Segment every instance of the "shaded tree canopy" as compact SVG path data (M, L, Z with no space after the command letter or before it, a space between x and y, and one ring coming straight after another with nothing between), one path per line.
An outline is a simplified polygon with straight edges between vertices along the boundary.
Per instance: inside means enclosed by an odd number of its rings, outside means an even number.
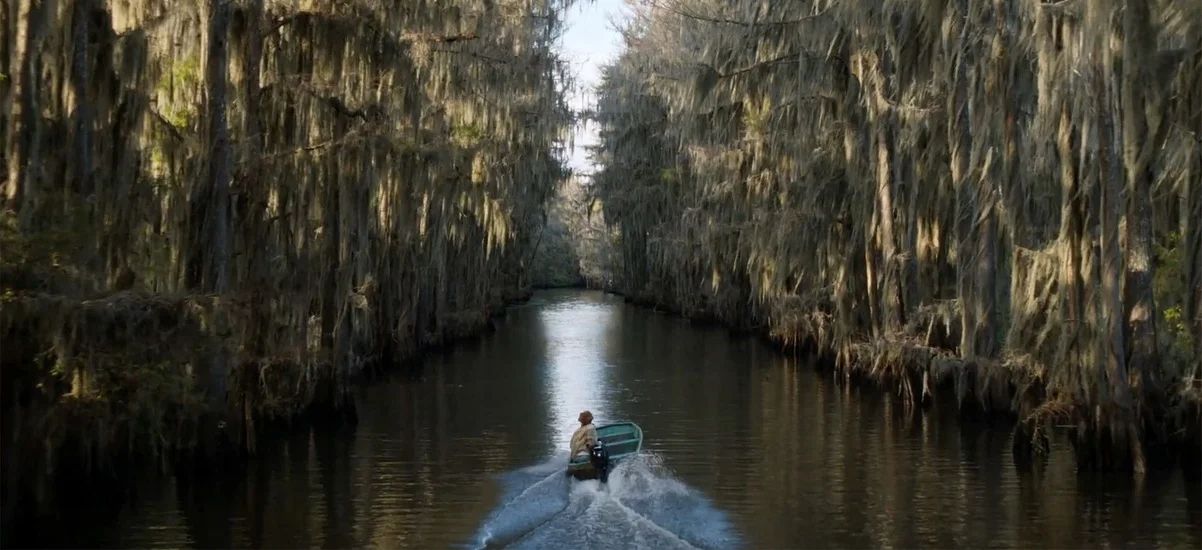
M563 94L571 79L554 50L566 4L546 1L438 2L220 0L188 2L128 2L25 0L5 10L4 102L5 166L6 287L87 298L117 288L163 293L226 294L255 302L271 326L257 326L247 345L271 353L309 349L309 318L320 318L321 348L368 353L389 342L437 332L449 313L486 310L520 287L526 250L557 182L567 176L561 144L574 119Z
M6 464L14 456L50 456L28 448L55 447L77 434L98 457L125 441L185 449L193 444L188 427L206 406L237 420L239 443L253 451L255 418L290 415L318 401L339 402L348 377L368 363L401 361L419 349L476 331L505 303L529 292L528 264L547 203L568 173L563 150L575 118L565 99L573 79L554 47L572 0L125 0L11 0L0 8L0 118L3 197L0 326L4 331ZM8 422L12 406L29 410L23 430Z

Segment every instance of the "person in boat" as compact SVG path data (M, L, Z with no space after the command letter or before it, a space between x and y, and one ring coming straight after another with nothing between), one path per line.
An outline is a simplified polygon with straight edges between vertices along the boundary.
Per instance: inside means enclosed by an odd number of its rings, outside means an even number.
M578 419L581 425L573 434L570 441L570 456L574 457L581 453L587 454L596 446L598 437L596 427L592 424L593 416L591 412L586 410L580 413Z

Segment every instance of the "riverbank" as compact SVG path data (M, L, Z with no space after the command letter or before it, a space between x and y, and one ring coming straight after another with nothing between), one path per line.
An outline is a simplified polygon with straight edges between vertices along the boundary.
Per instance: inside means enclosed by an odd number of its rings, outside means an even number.
M533 291L514 289L480 310L448 311L421 332L408 325L393 333L388 345L352 361L336 362L322 348L319 332L294 339L276 339L272 345L252 341L263 334L263 304L241 296L173 296L125 291L87 300L32 293L9 293L0 307L0 328L5 346L0 366L2 376L4 463L2 520L6 532L16 523L53 512L56 502L80 491L108 493L118 500L134 471L203 473L212 469L238 468L256 455L258 446L273 438L317 424L343 430L357 423L355 404L348 394L352 385L370 382L376 373L412 365L425 355L488 332L508 306L528 301ZM207 397L214 362L226 361L228 375L216 386L226 388L225 399ZM302 344L290 350L283 347L285 341Z
M873 340L861 339L840 349L836 344L829 316L816 311L805 313L799 308L778 308L758 323L703 307L691 309L647 294L633 295L610 287L603 291L622 297L627 303L683 318L695 324L722 326L737 334L753 334L766 340L782 353L811 353L818 356L820 369L840 383L874 387L900 396L905 405L926 409L937 401L953 403L962 416L988 417L1016 430L1011 449L1016 468L1033 468L1047 460L1049 430L1065 428L1074 446L1078 468L1084 471L1126 470L1130 464L1109 462L1107 449L1113 439L1109 433L1097 433L1081 423L1071 424L1078 405L1048 394L1049 369L1028 357L1009 357L1004 359L962 358L956 355L950 321L931 316L922 323L912 323L907 334ZM1150 396L1138 405L1142 410L1142 446L1147 468L1167 469L1177 465L1195 472L1202 468L1202 388L1196 384L1191 387L1182 385L1162 395Z
M900 547L1198 547L1202 485L1187 483L1180 471L1151 473L1139 482L1119 476L1077 476L1063 438L1053 438L1054 451L1040 475L1017 473L1006 456L1010 433L984 422L959 419L951 407L933 407L927 415L909 414L898 400L872 389L838 386L803 359L780 354L756 337L727 337L721 328L701 328L600 293L571 290L538 292L529 303L511 308L493 336L426 359L426 376L391 375L354 391L360 419L355 430L309 429L270 441L247 468L220 475L141 480L119 511L101 495L80 494L71 502L72 514L32 532L23 546L69 548L458 548L525 535L522 543L549 548L589 548L649 542L647 527L665 530L699 548ZM605 418L636 420L646 433L646 458L621 467L606 494L561 476L559 459L582 406ZM605 532L558 528L583 521L605 523Z

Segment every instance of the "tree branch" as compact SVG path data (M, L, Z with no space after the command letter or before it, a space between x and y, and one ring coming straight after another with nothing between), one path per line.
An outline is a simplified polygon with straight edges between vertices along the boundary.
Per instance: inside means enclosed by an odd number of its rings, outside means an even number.
M718 24L724 24L748 27L765 27L794 25L809 21L823 16L830 12L839 2L834 2L821 11L817 13L796 19L773 21L745 21L704 16L670 7L661 2L653 1L651 6L686 18Z
M157 109L151 108L146 110L163 126L164 126L173 137L181 142L186 140L184 136L176 126L165 118Z
M770 67L776 65L800 60L802 54L790 54L754 64L734 71L729 73L724 73L720 72L708 65L702 64L702 66L717 73L719 78L730 78L760 69Z

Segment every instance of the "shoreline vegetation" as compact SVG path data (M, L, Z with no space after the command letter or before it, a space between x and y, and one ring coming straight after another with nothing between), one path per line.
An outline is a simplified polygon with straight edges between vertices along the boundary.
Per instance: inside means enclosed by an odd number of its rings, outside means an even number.
M747 330L760 330L785 348L807 346L833 358L836 378L872 380L919 406L950 385L963 411L1001 412L1016 418L1015 461L1028 463L1046 451L1046 431L1068 425L1080 471L1139 471L1181 458L1194 468L1202 455L1202 144L1202 4L1154 1L1028 2L786 0L764 13L761 3L664 0L635 4L623 30L625 49L604 70L593 117L600 130L588 195L600 207L614 251L599 276L632 301Z
M702 311L685 312L670 302L648 297L637 298L626 295L616 288L579 285L564 287L601 291L622 298L626 303L658 313L670 315L698 325L723 327L733 335L748 335L763 339L783 354L812 354L818 358L817 368L840 384L866 386L898 395L912 412L919 413L933 405L936 399L948 399L965 418L995 418L1017 429L1011 451L1015 466L1022 472L1038 468L1046 461L1053 426L1042 426L1039 433L1031 433L1023 423L1024 404L1022 390L1033 391L1020 385L1033 383L1024 373L1015 374L1012 366L997 361L966 363L946 351L894 340L856 343L848 359L839 359L833 350L811 336L785 338L765 325L752 326L726 321L712 312ZM1172 438L1155 442L1149 454L1148 468L1170 469L1179 466L1187 472L1187 480L1202 481L1202 476L1189 475L1202 467L1202 435L1196 423L1202 412L1202 400L1198 393L1188 392L1175 404L1174 417L1168 419L1176 432ZM1054 426L1069 430L1069 441L1075 448L1082 443L1074 425ZM1104 471L1112 468L1090 462L1078 463L1081 471Z
M296 2L268 0L140 0L125 2L16 0L0 12L0 165L4 166L0 238L0 450L3 456L0 508L6 540L16 522L43 514L80 491L116 495L128 472L205 470L240 464L274 433L296 423L354 424L355 412L347 391L356 379L485 330L506 305L530 296L531 255L554 189L568 175L566 141L578 117L567 104L572 72L555 48L572 1Z

